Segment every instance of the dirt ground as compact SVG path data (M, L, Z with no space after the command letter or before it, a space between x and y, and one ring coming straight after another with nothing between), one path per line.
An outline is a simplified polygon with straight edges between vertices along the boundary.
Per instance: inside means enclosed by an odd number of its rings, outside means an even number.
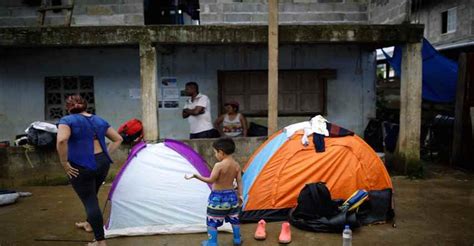
M396 203L396 228L392 228L391 224L368 226L363 227L353 232L353 245L474 245L474 175L451 170L433 168L424 180L410 180L404 177L393 177ZM17 204L0 207L0 246L16 245L81 245L92 238L91 234L76 229L73 224L76 220L84 218L82 205L70 186L52 186L48 187L21 187L16 190L33 192L33 196L20 199ZM200 241L206 238L205 233L182 235L161 235L142 237L127 237L113 238L108 241L109 245L199 245ZM292 227L293 241L290 245L342 245L341 234L314 233L302 231ZM277 240L281 223L268 223L267 228L268 237L266 241L256 241L252 238L256 224L243 224L242 229L244 245L278 245ZM228 233L221 233L219 237L220 245L231 245L232 236ZM103 204L111 184L105 184L100 193L100 197ZM40 241L42 240L57 240L55 241Z

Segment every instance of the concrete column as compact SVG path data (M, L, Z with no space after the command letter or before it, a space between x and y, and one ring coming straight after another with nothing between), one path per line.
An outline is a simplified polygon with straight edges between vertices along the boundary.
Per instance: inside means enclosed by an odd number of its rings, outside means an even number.
M278 123L278 0L269 0L268 5L268 53L269 57L268 64L268 135L271 135L277 131Z
M154 141L158 140L159 136L158 120L157 95L156 93L157 89L157 56L155 47L151 43L146 41L139 44L140 62L141 95L142 121L144 129L144 138L148 141Z
M404 171L408 174L418 171L420 163L420 140L421 118L422 88L422 57L421 55L422 43L410 43L403 46L401 70L400 107L400 128L398 142L398 152L404 161Z

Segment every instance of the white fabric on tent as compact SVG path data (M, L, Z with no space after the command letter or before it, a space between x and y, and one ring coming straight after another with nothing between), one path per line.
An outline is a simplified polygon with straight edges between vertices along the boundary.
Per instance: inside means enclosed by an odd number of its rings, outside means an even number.
M120 178L111 199L111 208L109 222L105 232L107 237L139 235L147 235L165 233L175 234L180 233L186 233L207 232L206 217L207 200L211 190L207 184L195 179L185 180L183 175L197 173L196 169L183 156L161 143L156 144L149 144L132 159ZM228 223L223 229L231 231L231 227Z

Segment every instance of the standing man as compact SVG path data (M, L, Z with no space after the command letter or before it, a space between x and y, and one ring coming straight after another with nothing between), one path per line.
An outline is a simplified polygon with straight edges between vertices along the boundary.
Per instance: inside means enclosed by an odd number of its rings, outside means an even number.
M190 139L203 138L213 138L218 137L211 121L210 104L209 98L205 95L199 93L199 88L197 82L188 82L185 86L186 95L191 98L187 100L182 113L182 117L187 118L190 125Z

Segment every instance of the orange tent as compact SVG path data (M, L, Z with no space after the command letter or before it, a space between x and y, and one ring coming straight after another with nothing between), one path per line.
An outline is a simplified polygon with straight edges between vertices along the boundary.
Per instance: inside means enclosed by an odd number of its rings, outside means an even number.
M252 156L244 168L243 183L243 190L244 201L242 215L242 221L255 221L263 218L269 220L277 220L286 219L289 210L297 205L297 198L301 190L306 184L321 181L326 183L333 199L348 199L353 192L359 189L370 191L388 190L391 203L392 185L391 180L382 161L367 143L357 136L331 137L324 137L325 151L317 153L313 144L311 135L306 146L300 142L304 131L298 131L289 138L282 130L269 138Z

